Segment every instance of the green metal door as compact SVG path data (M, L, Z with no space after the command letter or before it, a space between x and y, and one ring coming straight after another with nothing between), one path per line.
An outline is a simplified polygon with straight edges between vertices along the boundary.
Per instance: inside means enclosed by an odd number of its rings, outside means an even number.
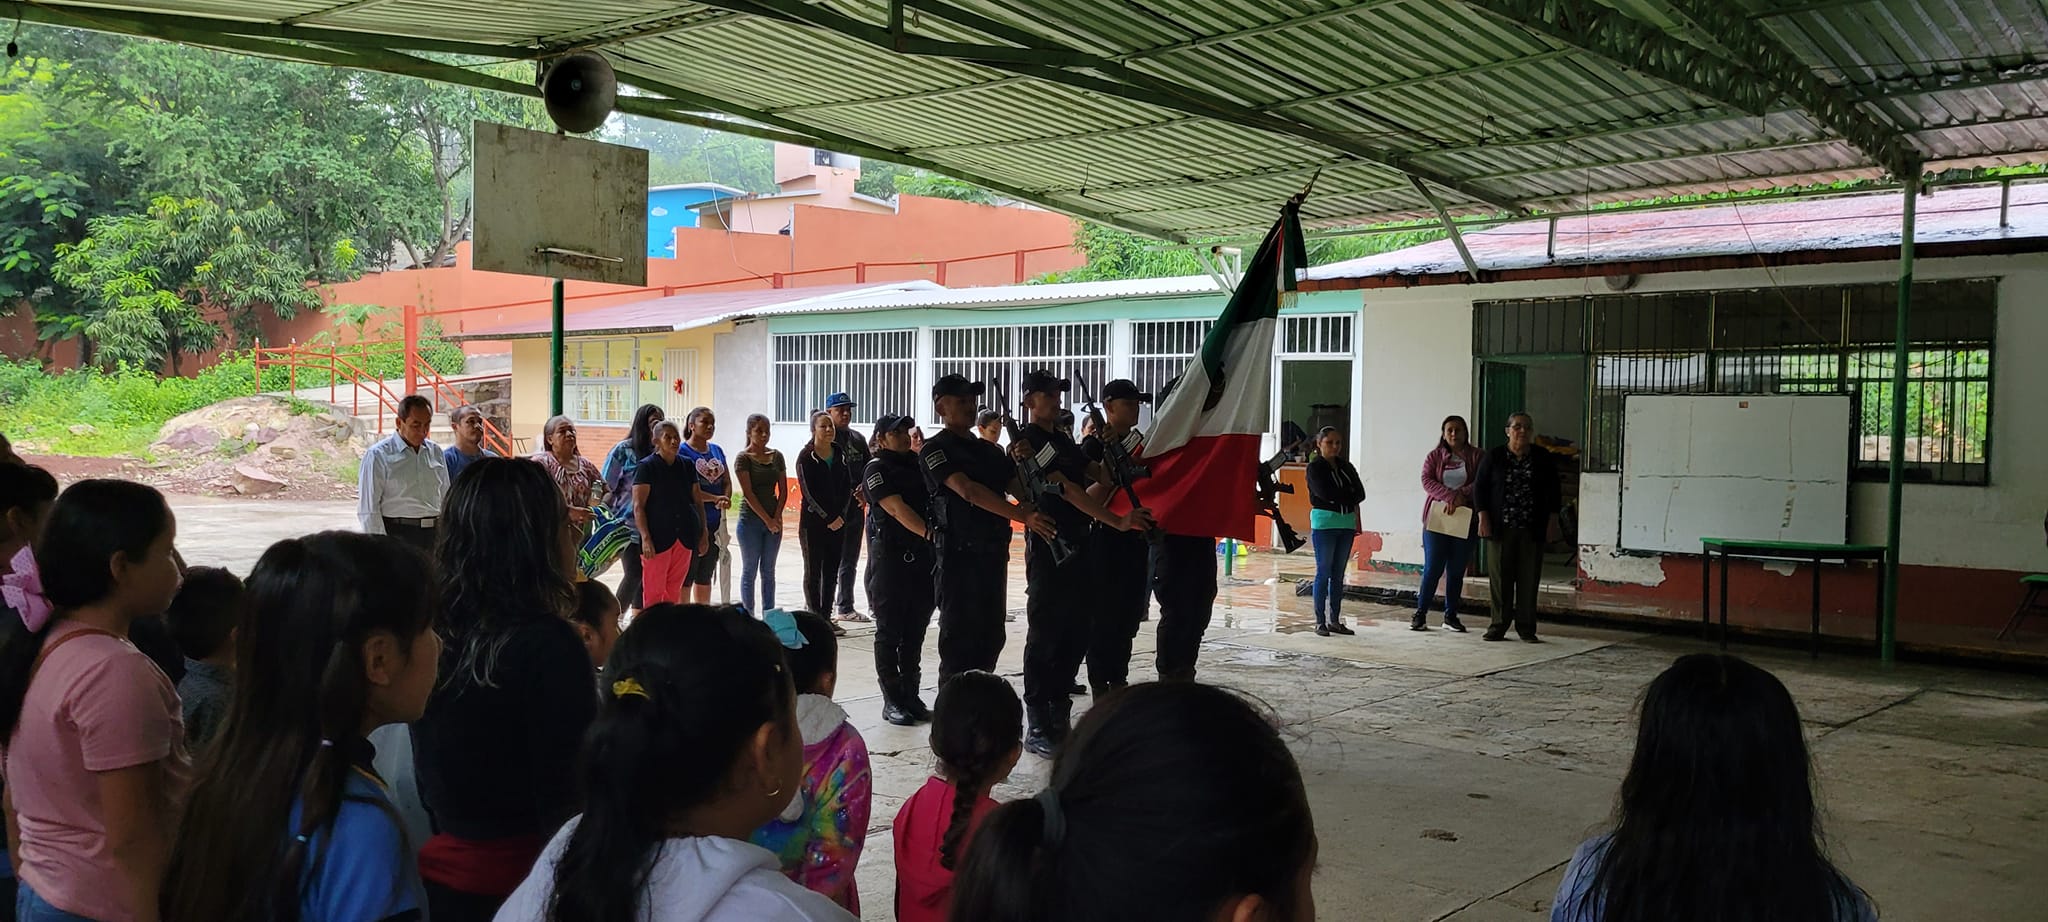
M1526 369L1520 365L1497 362L1484 362L1481 368L1481 373L1478 415L1471 425L1474 443L1484 449L1505 443L1505 431L1509 414L1525 410Z

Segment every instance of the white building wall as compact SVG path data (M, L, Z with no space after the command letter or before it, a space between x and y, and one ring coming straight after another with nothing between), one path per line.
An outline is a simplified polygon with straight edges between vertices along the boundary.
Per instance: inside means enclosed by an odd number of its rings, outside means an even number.
M712 409L719 422L719 441L730 452L736 452L745 446L745 422L748 415L764 412L774 406L767 329L767 324L759 321L741 321L728 333L717 334L713 339L713 366ZM780 447L785 444L771 426L771 445Z
M1436 443L1442 418L1453 414L1470 416L1473 401L1472 298L1463 288L1449 287L1364 293L1360 328L1359 397L1354 407L1358 435L1351 456L1364 484L1367 498L1360 509L1365 531L1381 533L1383 546L1373 554L1374 561L1421 563L1422 462Z
M2048 570L2048 549L2042 546L2041 518L2048 507L2048 427L2040 423L2039 405L2048 392L2048 284L2048 255L1920 260L1916 279L2000 278L1992 399L1991 480L1989 486L1906 485L1901 560L1909 565L2039 571ZM1381 533L1383 548L1372 556L1376 562L1420 564L1420 462L1435 442L1435 426L1448 413L1470 416L1473 406L1472 302L1608 293L1599 278L1370 290L1364 292L1360 403L1365 437L1353 452L1369 496L1362 510L1364 531ZM1619 525L1618 475L1583 475L1581 485L1582 561L1595 578L1654 586L1664 579L1660 559L1615 555L1613 546ZM1896 278L1895 262L1872 263L1668 274L1645 277L1635 290L1645 292L1886 282ZM1849 540L1861 543L1884 543L1886 485L1861 482L1851 486Z

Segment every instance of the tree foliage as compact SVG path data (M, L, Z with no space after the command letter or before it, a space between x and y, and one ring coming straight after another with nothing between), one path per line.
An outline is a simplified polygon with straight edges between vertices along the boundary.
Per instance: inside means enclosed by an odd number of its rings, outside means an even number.
M150 366L167 358L176 373L185 353L210 349L219 344L224 326L245 342L257 338L261 309L286 317L319 304L318 295L304 283L310 268L290 249L272 249L265 242L284 234L288 218L274 203L243 213L206 200L161 197L143 214L93 218L84 241L57 245L56 281L75 292L83 318L82 332L96 342L100 361ZM341 240L329 261L352 264L356 257Z
M90 361L152 363L219 344L227 334L245 346L257 334L259 311L286 316L315 302L308 284L352 279L369 269L444 262L470 231L471 122L481 119L545 128L545 113L531 100L412 79L291 63L114 35L30 26L18 39L25 55L0 70L0 312L32 304L43 339L78 339ZM525 80L531 67L515 63L485 66Z

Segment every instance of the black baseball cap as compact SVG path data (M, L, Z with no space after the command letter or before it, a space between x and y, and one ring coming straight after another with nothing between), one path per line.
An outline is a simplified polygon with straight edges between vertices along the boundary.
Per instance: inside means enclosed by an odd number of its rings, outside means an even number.
M1153 400L1153 394L1141 391L1135 383L1128 379L1117 379L1105 384L1101 397L1105 401L1124 399L1134 399L1141 403L1150 404Z
M1070 388L1069 380L1056 377L1051 371L1042 369L1026 373L1022 381L1021 389L1024 394L1039 393L1059 394L1067 392Z
M934 399L951 396L956 397L973 397L978 398L984 395L986 388L983 383L971 381L959 374L948 374L938 379L933 386L932 393Z
M916 426L916 421L913 416L905 415L885 414L877 420L874 431L877 436L888 433L899 431L906 431Z

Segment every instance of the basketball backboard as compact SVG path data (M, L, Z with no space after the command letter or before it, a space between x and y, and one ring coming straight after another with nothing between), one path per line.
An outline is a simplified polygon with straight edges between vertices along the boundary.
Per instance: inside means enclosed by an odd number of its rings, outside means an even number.
M648 154L646 150L480 121L474 124L475 239L472 263L479 270L637 286L646 285Z

